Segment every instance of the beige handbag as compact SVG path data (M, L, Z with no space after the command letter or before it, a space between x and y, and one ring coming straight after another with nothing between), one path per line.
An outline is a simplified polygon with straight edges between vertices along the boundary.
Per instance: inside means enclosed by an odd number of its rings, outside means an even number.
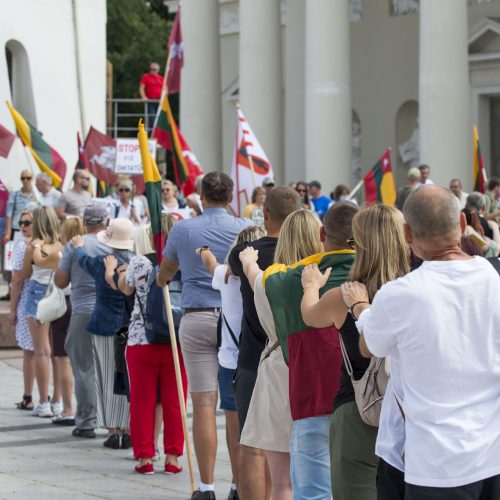
M358 380L354 380L352 366L348 357L346 349L341 336L339 335L342 354L347 371L351 379L353 386L355 395L355 399L361 418L367 425L378 427L379 423L381 408L388 381L388 376L385 367L385 358L379 358L372 356L370 363L363 376Z
M52 272L45 295L39 302L37 308L36 319L42 323L49 323L62 317L66 313L67 309L66 299L63 291L54 284L52 279L53 274Z

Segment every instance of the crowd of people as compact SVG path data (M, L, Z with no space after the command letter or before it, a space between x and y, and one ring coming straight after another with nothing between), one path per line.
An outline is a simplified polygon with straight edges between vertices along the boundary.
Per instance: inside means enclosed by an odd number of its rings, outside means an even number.
M184 437L172 349L165 333L154 326L153 293L169 284L184 395L190 394L193 408L192 433L200 481L192 500L215 500L214 475L217 453L216 408L224 411L232 478L228 499L388 500L425 499L493 500L500 498L500 265L500 180L491 178L486 193L464 193L459 179L453 179L446 188L433 185L428 165L409 169L407 185L398 191L396 206L376 205L359 207L342 184L326 197L318 180L277 187L270 177L256 188L240 219L229 211L234 182L223 172L210 172L196 180L196 192L185 199L176 184L162 180L162 234L166 243L160 263L155 251L147 201L127 178L120 178L106 202L93 199L89 191L90 175L84 170L75 171L72 187L63 194L53 188L50 175L38 174L34 188L32 171L21 172L22 189L10 193L4 241L14 241L13 270L10 279L10 316L23 357L24 394L17 407L61 426L71 426L74 438L96 438L96 428L108 429L104 447L132 449L137 474L153 475L161 454L159 439L163 425L163 471L168 475L181 473ZM50 321L41 321L42 310L55 309L56 297L59 306ZM180 222L172 213L186 208L190 215Z

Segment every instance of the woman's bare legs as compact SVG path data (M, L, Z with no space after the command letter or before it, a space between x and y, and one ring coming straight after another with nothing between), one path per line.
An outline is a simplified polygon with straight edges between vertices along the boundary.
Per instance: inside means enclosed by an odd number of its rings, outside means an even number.
M265 451L266 456L269 466L272 485L272 500L292 500L292 488L290 476L290 454L286 452Z
M59 394L62 394L63 409L62 416L74 416L74 410L72 406L73 383L74 383L70 359L68 356L58 356L53 358L54 374L54 400L56 397L56 391L55 387L56 375L57 373L57 381L60 388Z
M32 396L35 377L35 365L34 361L35 359L34 352L27 350L23 350L23 368L24 390L24 395Z
M49 396L50 366L51 348L49 338L49 324L41 324L41 323L32 318L28 318L28 325L32 338L34 349L35 379L36 378L39 391L40 402L47 402Z

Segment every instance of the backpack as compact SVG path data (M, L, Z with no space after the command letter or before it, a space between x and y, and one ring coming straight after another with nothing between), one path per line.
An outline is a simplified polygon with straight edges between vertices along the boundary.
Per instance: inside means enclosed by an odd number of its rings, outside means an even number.
M388 381L388 376L385 369L385 358L380 358L372 356L370 363L363 376L358 380L354 379L352 366L348 357L344 343L341 336L339 335L342 354L346 368L351 380L354 390L356 404L362 420L366 424L378 428L382 403L385 393Z
M145 327L146 338L150 344L170 344L170 334L163 290L156 283L156 275L160 268L156 263L156 256L153 254L152 256L146 255L154 266L149 275L147 286L146 304L142 304L138 296L137 297L143 318ZM169 288L174 323L175 333L178 341L178 331L182 314L182 310L180 306L181 286L180 280L170 282Z

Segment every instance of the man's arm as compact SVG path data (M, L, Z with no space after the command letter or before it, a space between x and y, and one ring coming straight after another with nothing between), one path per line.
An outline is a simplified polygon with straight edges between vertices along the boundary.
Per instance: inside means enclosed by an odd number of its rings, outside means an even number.
M162 261L159 271L156 278L157 284L159 287L164 288L168 282L172 280L173 276L175 275L179 268L179 262L176 260L164 258Z
M59 219L63 220L65 219L67 215L66 210L67 206L67 202L65 196L63 195L59 198L58 205L55 211Z
M139 92L140 96L143 101L147 101L148 99L145 92L145 85L142 83L140 83L139 88Z
M54 278L54 282L57 287L61 289L65 288L66 287L70 284L70 273L59 268L55 270Z

